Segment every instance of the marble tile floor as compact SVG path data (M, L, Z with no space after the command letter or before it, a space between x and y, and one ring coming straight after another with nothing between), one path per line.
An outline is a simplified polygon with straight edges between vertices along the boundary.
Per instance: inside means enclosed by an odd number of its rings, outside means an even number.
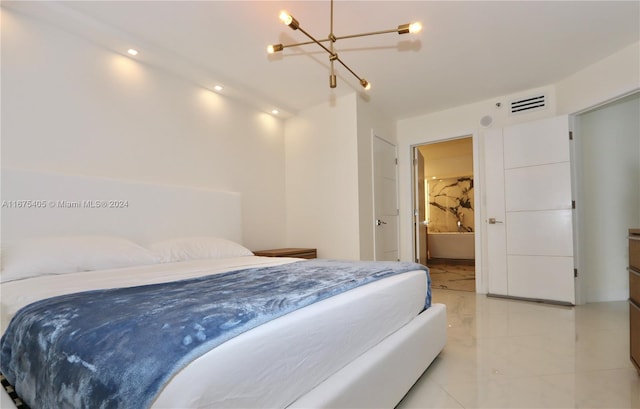
M432 283L432 288L476 292L475 279L475 266L471 265L453 264L429 264L428 266Z
M399 404L396 409L430 408L640 408L640 378L629 359L629 326L628 305L627 301L597 303L568 307L487 297L480 294L439 289L433 289L433 302L446 304L448 325L447 340L445 348Z

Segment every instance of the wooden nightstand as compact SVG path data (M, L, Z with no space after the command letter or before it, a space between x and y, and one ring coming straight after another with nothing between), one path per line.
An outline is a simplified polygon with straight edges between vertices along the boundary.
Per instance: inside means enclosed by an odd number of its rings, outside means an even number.
M313 248L279 248L277 249L273 249L254 251L255 256L280 257L292 257L309 259L313 259L317 257L317 249Z

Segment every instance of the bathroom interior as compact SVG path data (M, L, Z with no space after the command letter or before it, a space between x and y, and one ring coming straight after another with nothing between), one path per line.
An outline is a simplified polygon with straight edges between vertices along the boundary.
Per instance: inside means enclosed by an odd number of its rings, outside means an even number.
M418 198L425 201L425 219L421 228L426 229L426 240L421 245L426 246L426 264L430 269L433 287L475 292L475 255L473 150L472 140L470 136L452 140L422 145L417 147L424 159L424 178L425 190L424 199Z

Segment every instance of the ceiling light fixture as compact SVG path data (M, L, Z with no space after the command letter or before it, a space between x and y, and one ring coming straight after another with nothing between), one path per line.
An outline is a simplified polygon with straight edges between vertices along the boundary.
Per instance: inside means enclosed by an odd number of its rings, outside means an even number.
M403 24L394 29L341 36L335 36L333 30L333 0L329 4L331 4L330 33L326 39L317 39L305 31L300 25L299 21L295 19L292 15L284 11L280 12L280 20L286 25L294 30L298 30L308 37L311 41L286 45L282 44L275 44L269 45L267 49L268 53L282 52L284 48L300 46L310 44L316 44L326 51L329 55L330 67L330 72L329 85L331 89L337 87L337 82L334 65L336 61L339 63L353 75L357 78L361 86L366 90L371 89L371 84L365 79L359 76L348 66L339 57L335 49L334 44L337 40L390 33L396 33L400 34L415 33L421 31L422 27L421 23L417 22L409 24ZM329 47L326 47L322 42L329 42Z
M133 56L136 56L138 53L138 51L134 49L128 49L127 53Z

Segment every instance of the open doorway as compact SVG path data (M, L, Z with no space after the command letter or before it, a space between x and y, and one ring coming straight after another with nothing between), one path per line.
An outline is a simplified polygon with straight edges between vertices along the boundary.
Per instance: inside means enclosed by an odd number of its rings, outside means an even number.
M414 201L415 205L414 236L415 253L418 262L427 265L430 269L433 288L439 288L475 292L475 227L474 212L475 208L473 162L473 144L471 135L457 139L414 146Z
M578 304L616 300L626 300L629 296L628 247L628 229L640 227L640 123L637 116L640 111L640 91L624 96L576 115L574 119L574 136L576 179L576 190L575 194L577 218L577 266L579 279L576 283L576 300Z

